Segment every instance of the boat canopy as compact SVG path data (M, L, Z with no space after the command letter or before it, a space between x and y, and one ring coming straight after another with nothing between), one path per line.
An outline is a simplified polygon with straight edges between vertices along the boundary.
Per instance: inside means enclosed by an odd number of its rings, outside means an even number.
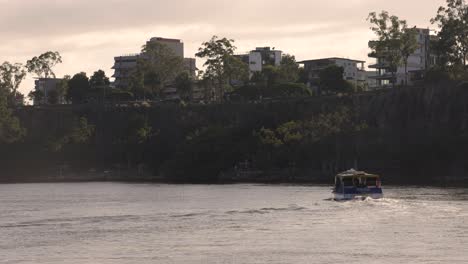
M363 171L357 171L353 169L350 169L350 170L337 174L336 177L343 178L353 178L357 177L374 178L380 178L380 175L370 174Z

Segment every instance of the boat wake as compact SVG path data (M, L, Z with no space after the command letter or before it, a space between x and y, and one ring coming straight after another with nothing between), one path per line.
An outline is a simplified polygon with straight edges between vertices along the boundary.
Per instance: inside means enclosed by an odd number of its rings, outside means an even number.
M236 210L225 212L228 214L265 214L269 213L282 211L284 212L291 211L289 212L296 211L300 211L305 210L308 208L295 205L291 205L287 207L283 207L275 208L274 207L270 208L252 209L248 210Z

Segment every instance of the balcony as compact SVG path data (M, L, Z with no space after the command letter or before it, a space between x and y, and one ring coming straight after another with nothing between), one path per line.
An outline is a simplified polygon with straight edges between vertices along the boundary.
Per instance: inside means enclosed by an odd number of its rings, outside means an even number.
M378 63L376 64L370 65L367 67L374 69L389 69L390 67L388 63Z
M367 77L370 79L379 80L391 80L395 78L391 73L385 73L381 75L371 76Z

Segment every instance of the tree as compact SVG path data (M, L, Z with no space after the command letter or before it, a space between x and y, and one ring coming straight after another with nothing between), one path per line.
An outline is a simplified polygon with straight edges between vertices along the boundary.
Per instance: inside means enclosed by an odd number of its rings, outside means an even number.
M53 152L58 152L62 151L65 147L73 144L80 145L88 143L94 134L95 130L95 126L88 123L87 118L83 117L78 118L74 118L71 125L66 127L65 131L48 142L48 149Z
M89 80L86 74L87 73L82 72L81 73L75 74L68 82L68 91L66 97L67 101L71 101L74 104L81 104L85 103L89 92L90 92L90 87Z
M39 78L48 78L51 76L55 79L55 74L52 70L53 67L62 61L61 55L57 52L48 51L48 52L42 54L38 57L34 57L30 60L27 61L26 66L28 72L33 73Z
M296 61L295 56L287 54L284 54L281 60L281 62L279 68L279 76L282 82L297 82L299 79L299 67Z
M183 69L183 58L176 55L174 53L167 45L154 41L149 41L142 49L142 55L138 62L136 75L142 77L142 79L144 86L148 87L151 93L161 96L162 89L167 85L174 81L176 77ZM142 83L140 79L137 83Z
M379 15L374 12L369 14L368 19L372 25L371 29L377 36L377 41L369 41L369 48L372 50L371 55L378 58L378 63L385 65L388 70L392 75L392 83L395 85L397 68L402 64L401 41L402 26L406 26L406 21L400 19L396 16L390 16L388 12L382 11Z
M237 84L238 85L245 85L249 80L249 68L248 64L247 64L240 59L234 56L227 56L224 63L225 65L225 72L228 79L228 81L229 85L233 86Z
M144 80L144 75L143 70L139 69L138 70L138 65L136 69L131 73L129 80L129 88L134 97L134 99L137 99L141 98L146 99L145 94L146 94Z
M279 69L278 67L271 65L264 65L262 69L261 75L256 77L263 77L264 84L266 88L270 88L274 86L275 84L279 83L280 74Z
M214 36L207 42L203 42L196 56L200 58L206 59L205 65L206 69L204 73L204 78L213 80L218 94L217 97L218 99L222 99L224 94L225 86L227 82L227 77L228 67L226 67L227 64L236 49L236 48L233 44L234 40L225 38L218 38L218 36Z
M93 89L99 88L106 87L110 85L110 83L109 78L108 78L103 70L99 70L95 72L94 73L90 78L89 81L91 88L95 88Z
M348 92L352 90L352 87L350 83L343 79L344 69L341 67L334 65L332 65L324 69L319 72L319 85L321 90L330 92L334 93L343 92Z
M263 85L267 88L271 88L279 84L284 83L294 83L299 81L299 67L293 55L285 54L282 58L281 62L279 66L275 66L270 64L263 66L261 72L255 72L252 76L251 81L259 85Z
M6 90L6 92L11 93L14 99L16 97L17 91L21 83L26 76L26 71L23 65L19 63L15 63L13 64L8 62L4 62L0 67L0 83Z
M65 75L62 79L56 86L55 90L59 99L66 99L66 96L68 92L69 86L68 88L68 84L71 78L71 76L67 75Z
M107 89L109 87L110 83L109 79L106 75L104 71L100 70L99 70L95 72L94 73L89 79L90 87L94 95L95 99L101 98L102 96L102 102L105 102Z
M18 118L16 118L8 107L7 99L9 94L8 86L4 83L0 83L0 144L12 143L22 138L25 134L25 130L21 126Z
M16 92L16 95L10 94L10 99L11 99L9 103L11 105L20 106L24 106L25 104L25 95L20 92Z
M42 103L45 96L43 92L40 90L36 90L34 91L30 91L29 95L28 93L28 98L36 104L40 104Z
M403 62L405 69L405 85L409 84L408 83L408 60L411 55L418 49L419 45L418 41L417 40L417 35L418 33L416 28L408 28L406 22L407 21L401 21L402 29L401 28L400 46L400 50Z
M175 80L175 85L180 98L185 101L187 101L191 100L192 96L193 88L193 81L189 73L185 71L184 71L177 76Z
M265 89L264 94L267 97L302 97L311 96L312 94L311 90L305 85L300 83L278 83Z
M437 16L431 20L431 23L437 24L440 29L438 33L439 41L439 48L443 48L448 60L452 64L460 64L466 66L468 59L468 5L465 0L447 0L447 7L441 7L438 9Z

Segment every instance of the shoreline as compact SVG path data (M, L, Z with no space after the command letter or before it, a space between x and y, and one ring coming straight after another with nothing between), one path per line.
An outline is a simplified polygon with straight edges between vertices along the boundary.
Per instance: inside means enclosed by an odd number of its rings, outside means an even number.
M328 181L303 181L276 181L254 180L248 181L244 180L240 181L214 181L210 182L180 181L172 181L160 179L156 180L156 179L151 180L147 179L109 179L97 178L91 179L32 179L10 180L4 180L0 179L0 185L32 184L64 184L95 183L110 183L133 184L152 184L175 185L214 185L218 186L225 185L275 185L282 186L280 185L293 186L321 186L325 187L329 186L333 186L333 178ZM391 181L387 183L383 180L383 186L392 187L409 187L422 188L426 187L451 188L468 188L468 180L464 180L445 182L423 182L419 184L413 182Z

